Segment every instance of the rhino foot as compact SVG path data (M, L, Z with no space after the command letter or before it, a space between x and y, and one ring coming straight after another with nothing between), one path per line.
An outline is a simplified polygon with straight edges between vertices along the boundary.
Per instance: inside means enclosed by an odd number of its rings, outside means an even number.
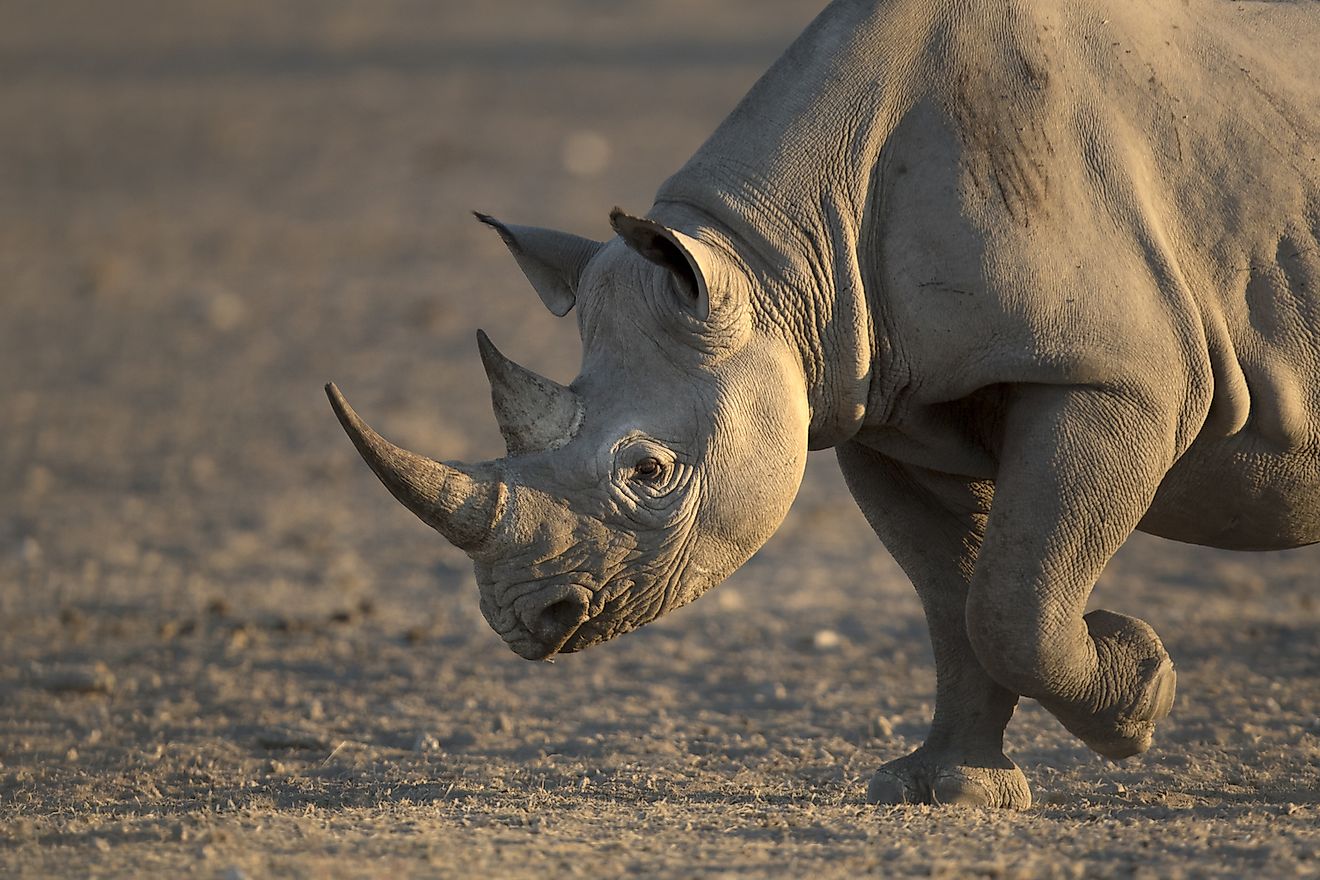
M1176 691L1176 674L1172 661L1153 629L1141 620L1113 612L1098 610L1086 615L1085 619L1097 650L1102 676L1110 682L1114 694L1111 704L1100 711L1080 712L1075 708L1042 701L1043 705L1071 732L1102 756L1118 761L1145 751L1150 747L1156 723L1168 715L1172 707Z
M867 801L874 804L952 804L990 808L1025 809L1031 807L1032 797L1026 777L1012 761L1002 754L990 761L968 761L947 753L928 751L923 747L910 755L887 763L877 770L868 786Z

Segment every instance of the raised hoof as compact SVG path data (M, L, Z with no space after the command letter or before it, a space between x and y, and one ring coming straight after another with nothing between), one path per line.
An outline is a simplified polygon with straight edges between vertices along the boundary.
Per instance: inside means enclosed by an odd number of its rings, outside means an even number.
M1121 760L1146 751L1151 746L1156 723L1166 717L1171 710L1176 692L1176 673L1170 659L1166 656L1160 662L1151 664L1153 668L1141 689L1140 694L1129 711L1114 713L1112 725L1108 730L1097 730L1093 727L1081 738L1093 751L1112 760Z
M1154 631L1141 620L1098 609L1085 616L1102 661L1108 660L1113 669L1126 671L1131 683L1127 699L1116 700L1115 705L1098 713L1081 715L1043 703L1068 729L1097 753L1112 760L1120 760L1144 752L1150 747L1156 724L1170 713L1176 696L1176 673L1172 662Z
M1001 757L1004 767L965 766L954 763L945 764L919 752L883 765L873 776L868 787L867 802L880 805L896 805L907 804L958 805L989 808L1026 809L1031 806L1030 788L1023 773L1005 757Z

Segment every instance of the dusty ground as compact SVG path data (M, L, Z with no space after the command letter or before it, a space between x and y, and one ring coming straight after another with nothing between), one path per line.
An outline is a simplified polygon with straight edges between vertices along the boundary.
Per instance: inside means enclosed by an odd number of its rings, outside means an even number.
M1020 709L1008 745L1034 783L1039 805L1027 814L867 806L860 800L871 769L921 742L934 682L917 600L849 503L828 453L815 458L791 520L755 560L703 601L620 641L546 666L518 660L480 620L469 564L391 500L359 462L328 411L320 384L335 378L367 417L404 444L448 458L499 452L472 334L481 325L514 357L563 380L575 371L576 333L544 312L493 235L470 220L468 209L603 237L611 205L644 211L657 184L684 159L817 7L793 0L377 2L123 0L115 4L7 1L0 20L0 577L0 874L267 876L851 875L1284 876L1320 874L1320 549L1247 557L1136 538L1113 564L1097 601L1150 619L1180 665L1180 701L1150 754L1115 767L1084 751L1033 703Z

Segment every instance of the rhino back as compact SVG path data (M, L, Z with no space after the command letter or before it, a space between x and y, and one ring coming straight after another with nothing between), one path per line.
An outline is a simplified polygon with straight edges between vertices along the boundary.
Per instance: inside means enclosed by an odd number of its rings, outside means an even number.
M943 455L951 445L963 453L923 465L959 464L977 444L974 435L950 444L948 421L928 413L995 383L1048 382L1132 388L1179 418L1174 445L1180 455L1142 528L1169 537L1238 549L1292 546L1320 539L1320 358L1320 8L1313 4L1208 3L1064 7L1015 19L996 56L983 47L955 48L948 74L906 113L880 155L871 269L874 314L901 343L910 378L907 419L921 452Z

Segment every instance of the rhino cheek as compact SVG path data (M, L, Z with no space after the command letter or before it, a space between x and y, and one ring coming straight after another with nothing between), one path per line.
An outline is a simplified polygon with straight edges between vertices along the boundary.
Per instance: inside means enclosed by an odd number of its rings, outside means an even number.
M597 592L596 600L592 604L592 614L572 643L576 650L611 639L636 629L693 600L720 579L710 577L704 568L694 563L691 557L691 542L683 540L674 543L645 559L634 558L619 574Z
M613 639L639 628L662 614L662 604L660 591L651 589L638 589L637 581L632 581L628 590L622 593L615 599L604 603L602 611L589 618L561 650L565 653L575 652Z

